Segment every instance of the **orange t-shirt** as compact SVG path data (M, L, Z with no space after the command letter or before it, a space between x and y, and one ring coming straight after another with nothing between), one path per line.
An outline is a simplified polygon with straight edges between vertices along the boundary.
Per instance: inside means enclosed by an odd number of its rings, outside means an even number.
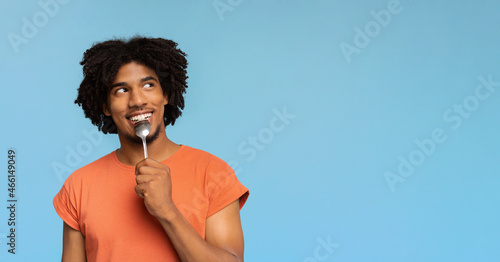
M122 164L116 157L116 152L113 152L77 170L68 177L59 193L54 197L53 204L58 215L71 227L81 232L85 238L87 261L117 261L121 262L132 261L180 261L177 254L164 230L155 217L149 214L142 199L135 192L135 167ZM205 237L205 220L239 198L240 209L248 199L249 191L237 179L232 169L222 160L206 152L183 145L176 153L162 163L170 168L171 174L173 200L179 210L202 237Z

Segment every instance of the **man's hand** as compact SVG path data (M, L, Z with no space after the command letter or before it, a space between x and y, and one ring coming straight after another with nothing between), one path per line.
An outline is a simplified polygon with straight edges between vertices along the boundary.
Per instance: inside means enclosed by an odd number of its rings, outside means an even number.
M170 213L175 213L175 205L172 200L172 189L170 171L169 167L166 166L157 161L150 158L146 158L137 164L135 170L136 180L137 186L135 186L135 190L139 197L143 198L146 207L150 214L158 218L162 217L163 218L168 217Z
M244 244L239 211L239 199L235 201L216 213L206 219L206 223L205 234L206 240L202 238L195 229L176 207L172 199L172 186L171 182L170 169L166 166L155 160L148 158L139 162L136 166L136 179L137 185L135 188L136 193L142 198L149 213L156 217L167 234L182 261L243 261Z

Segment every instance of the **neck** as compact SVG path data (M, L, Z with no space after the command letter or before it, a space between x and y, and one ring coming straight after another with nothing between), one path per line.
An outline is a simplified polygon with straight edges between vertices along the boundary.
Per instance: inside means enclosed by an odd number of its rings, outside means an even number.
M160 162L165 160L174 154L180 147L180 145L178 145L173 142L167 137L164 129L162 129L157 137L154 141L147 143L148 158L150 158ZM128 138L123 135L119 134L120 143L121 145L117 152L117 157L119 161L126 165L135 166L139 162L144 159L144 152L143 145L129 140Z

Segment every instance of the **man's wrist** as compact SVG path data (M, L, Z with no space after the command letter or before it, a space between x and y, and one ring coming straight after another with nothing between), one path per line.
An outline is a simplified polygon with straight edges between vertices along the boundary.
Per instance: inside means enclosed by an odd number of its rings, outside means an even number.
M182 216L182 215L175 205L175 204L172 203L172 204L168 206L165 210L156 216L158 220L168 222L166 223L171 223L177 219Z

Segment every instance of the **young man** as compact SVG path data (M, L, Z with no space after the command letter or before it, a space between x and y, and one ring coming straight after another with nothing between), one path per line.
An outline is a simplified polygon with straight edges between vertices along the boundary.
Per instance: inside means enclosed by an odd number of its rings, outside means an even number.
M173 142L166 136L165 127L169 124L174 124L184 106L187 61L184 54L172 40L137 38L128 41L112 40L97 44L85 52L82 62L84 74L75 103L81 105L86 117L104 133L117 133L121 148L77 170L67 179L59 193L54 198L54 208L64 221L62 262L91 261L205 261L243 261L244 243L239 211L247 199L249 192L237 179L233 171L225 162L206 152ZM145 159L141 139L135 135L134 126L140 120L148 120L151 126L151 131L147 138L148 158Z

